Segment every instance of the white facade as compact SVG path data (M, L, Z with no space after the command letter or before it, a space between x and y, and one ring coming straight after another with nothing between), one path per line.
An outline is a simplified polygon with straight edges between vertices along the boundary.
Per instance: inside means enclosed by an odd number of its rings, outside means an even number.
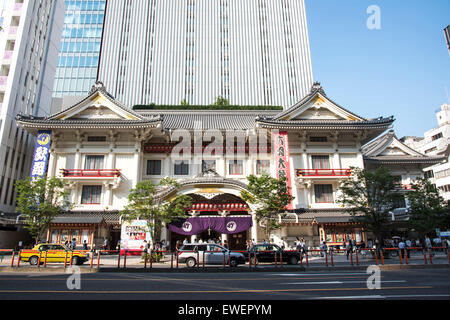
M290 247L298 236L303 236L310 246L316 246L325 239L331 244L340 245L344 232L358 241L362 240L361 229L354 230L350 216L337 202L339 182L351 176L350 167L364 167L362 146L392 125L393 118L364 119L344 109L328 99L320 86L315 85L306 97L286 111L274 110L213 110L132 110L112 98L99 83L93 89L88 97L68 109L44 119L18 118L19 124L34 135L39 130L52 130L52 143L49 164L48 175L61 177L70 183L70 201L74 206L67 219L83 214L90 216L94 213L117 214L127 205L129 191L140 181L149 179L157 184L161 178L170 177L177 180L181 187L165 195L177 193L191 195L197 205L220 198L219 205L226 199L227 204L237 203L244 205L246 209L233 211L253 219L253 226L241 237L261 241L266 237L253 212L255 208L241 200L241 191L246 189L248 175L258 175L265 171L277 178L281 162L278 158L280 150L276 146L274 137L280 132L286 133L288 139L290 168L286 172L291 181L290 186L294 200L292 209L285 217L279 216L284 227L270 235L270 239ZM200 142L211 141L211 135L228 146L228 141L234 141L234 136L229 136L231 130L241 137L247 151L240 153L235 150L221 154L194 151L185 160L185 166L176 164L173 149L180 141L178 133L182 134L182 141L191 143L189 148L196 145L196 139L203 138ZM193 218L203 211L193 206L188 211ZM214 216L229 215L231 211L210 210ZM175 236L166 230L162 237L173 242ZM65 230L55 227L55 239ZM213 171L204 170L207 165L201 161L207 161ZM236 235L228 235L228 239L237 240ZM256 139L260 142L257 146L250 143ZM206 142L205 148L212 145Z
M443 156L448 160L444 162L427 168L424 170L429 172L427 175L440 191L442 196L446 201L450 201L450 151L449 147L450 137L450 105L444 103L436 114L438 126L424 133L424 138L410 137L404 138L404 142L411 147L428 156Z
M308 33L304 0L285 0L281 1L259 0L137 0L133 1L109 0L106 12L98 80L103 82L113 96L128 106L139 104L179 105L182 99L192 105L210 105L220 96L227 98L232 105L274 105L288 108L306 96L313 82Z
M16 126L15 117L19 113L31 116L45 116L50 115L51 95L64 13L64 2L52 0L37 1L33 0L11 0L3 3L2 18L2 31L0 31L0 59L1 63L0 80L0 211L14 212L14 182L28 175L33 151L35 138L24 130Z

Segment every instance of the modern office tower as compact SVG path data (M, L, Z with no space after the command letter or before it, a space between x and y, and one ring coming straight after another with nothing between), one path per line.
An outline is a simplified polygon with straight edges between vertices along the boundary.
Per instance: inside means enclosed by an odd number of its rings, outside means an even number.
M448 26L444 29L444 33L448 49L449 51L449 55L450 53L450 25Z
M29 175L35 138L30 134L16 126L15 118L18 113L34 116L47 116L50 112L51 98L58 51L64 16L64 2L54 0L9 0L0 2L0 11L2 15L2 29L0 33L0 212L10 213L14 211L14 185L15 181Z
M98 78L115 98L129 106L152 103L178 105L183 100L192 105L205 105L213 103L219 95L228 99L230 104L247 105L276 105L288 108L308 94L313 82L308 33L304 0L213 0L136 0L132 1L110 0L107 5Z
M62 37L59 50L57 67L53 91L53 97L76 96L85 96L96 82L100 50L106 0L83 0L79 1L65 0L66 7Z

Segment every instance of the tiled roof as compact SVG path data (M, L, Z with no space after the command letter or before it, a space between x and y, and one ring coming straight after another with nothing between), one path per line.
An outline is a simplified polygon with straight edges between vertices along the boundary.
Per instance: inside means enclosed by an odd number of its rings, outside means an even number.
M363 127L366 128L386 128L390 126L394 121L393 116L388 118L380 118L361 121L337 120L286 120L288 121L280 120L276 120L268 118L262 118L256 120L262 127L277 127L313 129L359 129Z
M253 129L255 126L255 121L258 116L273 116L280 112L278 111L216 111L212 110L206 111L181 111L169 112L165 110L156 110L151 113L145 112L144 117L154 116L160 114L163 120L164 129L185 129L189 130L200 129L213 129L217 130L238 129Z
M109 212L105 211L90 211L88 212L75 212L65 213L58 216L53 220L53 223L58 224L74 223L74 224L78 223L89 224L98 224L104 221L108 224L119 224L119 216L120 216L118 211L113 211Z

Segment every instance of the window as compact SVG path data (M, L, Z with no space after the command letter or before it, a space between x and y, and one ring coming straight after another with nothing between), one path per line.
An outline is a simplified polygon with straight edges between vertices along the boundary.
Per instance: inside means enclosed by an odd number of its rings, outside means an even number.
M232 175L243 175L243 160L235 160L229 162L229 174Z
M327 142L327 137L310 137L310 142Z
M147 163L147 175L161 175L161 160L148 160Z
M270 160L257 160L256 165L256 174L258 175L262 175L264 172L269 173L270 173Z
M174 174L177 175L189 175L189 162L185 161L176 161L174 165Z
M315 169L330 169L330 165L329 156L327 155L314 155L316 156L312 156L312 168Z
M94 155L88 155L86 156L85 165L85 170L99 170L104 169L104 156Z
M88 136L87 141L90 142L106 142L106 136Z
M434 173L433 170L429 170L429 171L424 172L424 177L428 179L430 179L434 177ZM447 176L450 172L449 173L445 172L448 170L443 170L445 171L438 172L436 173L436 177L439 178Z
M318 203L334 203L333 194L333 190L332 185L315 185L315 202Z
M438 140L439 139L443 137L443 134L441 133L439 133L433 136L432 137L432 141Z
M203 160L202 163L202 171L203 173L209 171L209 170L216 171L216 161L214 160Z
M101 202L101 198L102 186L83 186L81 204L94 204L99 205Z

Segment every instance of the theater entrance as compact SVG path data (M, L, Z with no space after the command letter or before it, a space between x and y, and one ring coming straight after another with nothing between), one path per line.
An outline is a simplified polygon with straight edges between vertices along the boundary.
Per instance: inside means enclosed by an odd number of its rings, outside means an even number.
M222 234L214 230L212 230L210 229L203 232L197 236L197 241L198 241L202 240L204 243L210 241L208 240L212 240L216 243L221 243L222 241Z
M230 250L246 250L247 235L247 231L244 231L244 232L233 234L228 235L228 239L229 247Z

